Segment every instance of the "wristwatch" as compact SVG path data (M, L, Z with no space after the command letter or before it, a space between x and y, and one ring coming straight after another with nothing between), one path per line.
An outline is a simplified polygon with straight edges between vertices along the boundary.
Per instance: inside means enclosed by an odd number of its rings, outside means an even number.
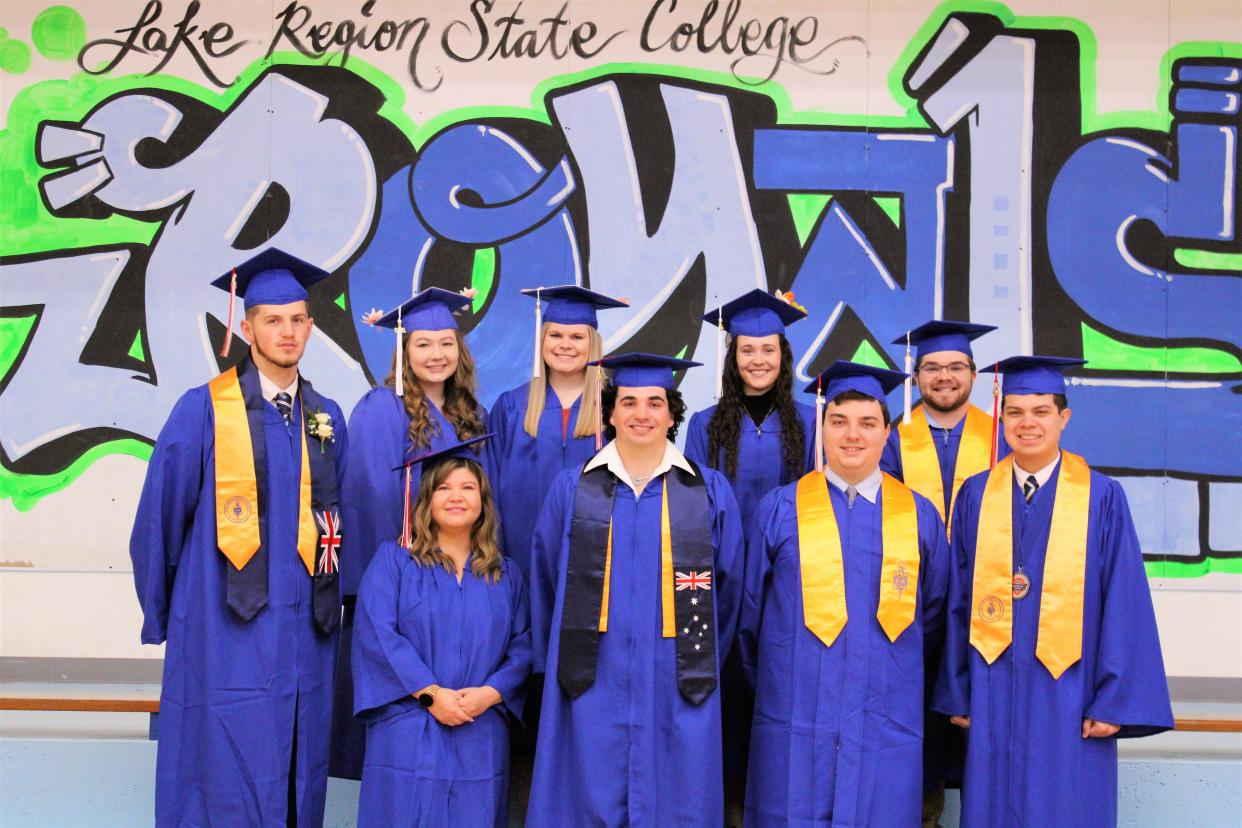
M437 685L430 685L418 694L417 699L418 703L424 708L429 708L433 705L435 695L441 688Z

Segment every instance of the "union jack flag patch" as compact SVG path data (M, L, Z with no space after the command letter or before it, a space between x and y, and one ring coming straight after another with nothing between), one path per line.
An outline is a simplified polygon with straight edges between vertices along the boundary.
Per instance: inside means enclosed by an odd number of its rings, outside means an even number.
M676 591L695 590L711 590L711 571L691 571L689 572L675 572L675 587Z
M331 574L339 571L339 551L341 544L341 524L339 513L335 510L314 511L315 518L320 530L319 539L319 554L317 568L317 574Z

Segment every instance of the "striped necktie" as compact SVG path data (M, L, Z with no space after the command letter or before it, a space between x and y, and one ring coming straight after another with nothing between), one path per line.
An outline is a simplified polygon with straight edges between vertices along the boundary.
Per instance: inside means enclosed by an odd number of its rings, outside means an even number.
M292 410L292 398L287 392L281 391L274 396L274 403L287 425L290 423Z

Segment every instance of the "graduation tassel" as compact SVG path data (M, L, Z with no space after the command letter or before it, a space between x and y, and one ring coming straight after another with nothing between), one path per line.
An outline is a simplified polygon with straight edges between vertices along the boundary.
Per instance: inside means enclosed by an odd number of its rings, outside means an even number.
M815 468L817 473L822 473L824 469L823 419L825 406L825 401L822 395L822 378L817 379L815 408L816 412L815 447Z
M397 397L404 397L403 376L403 344L402 337L405 331L399 319L395 328L397 340L396 369L395 373L394 390Z
M722 310L718 309L717 331L716 344L716 364L717 370L715 390L715 398L719 400L722 396L723 390L723 357L725 346L725 330L723 324Z
M234 309L236 296L237 282L236 268L233 268L230 283L228 320L226 328L226 334L221 352L219 357L227 357L231 344L232 332L234 321Z
M904 361L904 370L907 375L904 381L903 397L904 403L903 424L909 424L912 414L912 383L913 365L910 344L910 334L907 330L906 339L906 347Z
M1000 385L1000 378L996 370L998 363L994 363L994 375L993 387L992 391L993 395L992 428L990 459L990 469L996 465L998 457L999 413Z
M601 356L600 363L596 368L594 386L595 408L595 447L597 452L602 450L603 444L602 388L603 370L603 359Z
M534 354L532 370L532 378L539 378L542 373L541 337L542 327L542 319L541 302L540 298L541 288L536 288L535 297L535 311Z
M406 464L405 469L404 500L402 526L402 534L400 539L400 543L405 549L410 549L412 545L411 508L410 505L411 483L412 474L411 469L411 464Z

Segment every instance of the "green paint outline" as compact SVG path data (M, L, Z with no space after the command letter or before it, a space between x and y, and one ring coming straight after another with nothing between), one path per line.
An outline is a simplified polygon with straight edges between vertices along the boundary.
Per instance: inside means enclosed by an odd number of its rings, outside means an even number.
M125 438L101 443L90 448L63 470L55 473L44 475L15 473L0 465L0 499L9 499L19 511L30 511L41 499L66 487L77 480L97 459L116 454L130 455L144 461L150 459L152 448L151 444L132 438Z
M1158 578L1175 579L1200 577L1211 573L1232 574L1242 574L1242 558L1237 557L1227 558L1213 557L1209 556L1200 561L1192 562L1166 561L1145 561L1147 578Z

